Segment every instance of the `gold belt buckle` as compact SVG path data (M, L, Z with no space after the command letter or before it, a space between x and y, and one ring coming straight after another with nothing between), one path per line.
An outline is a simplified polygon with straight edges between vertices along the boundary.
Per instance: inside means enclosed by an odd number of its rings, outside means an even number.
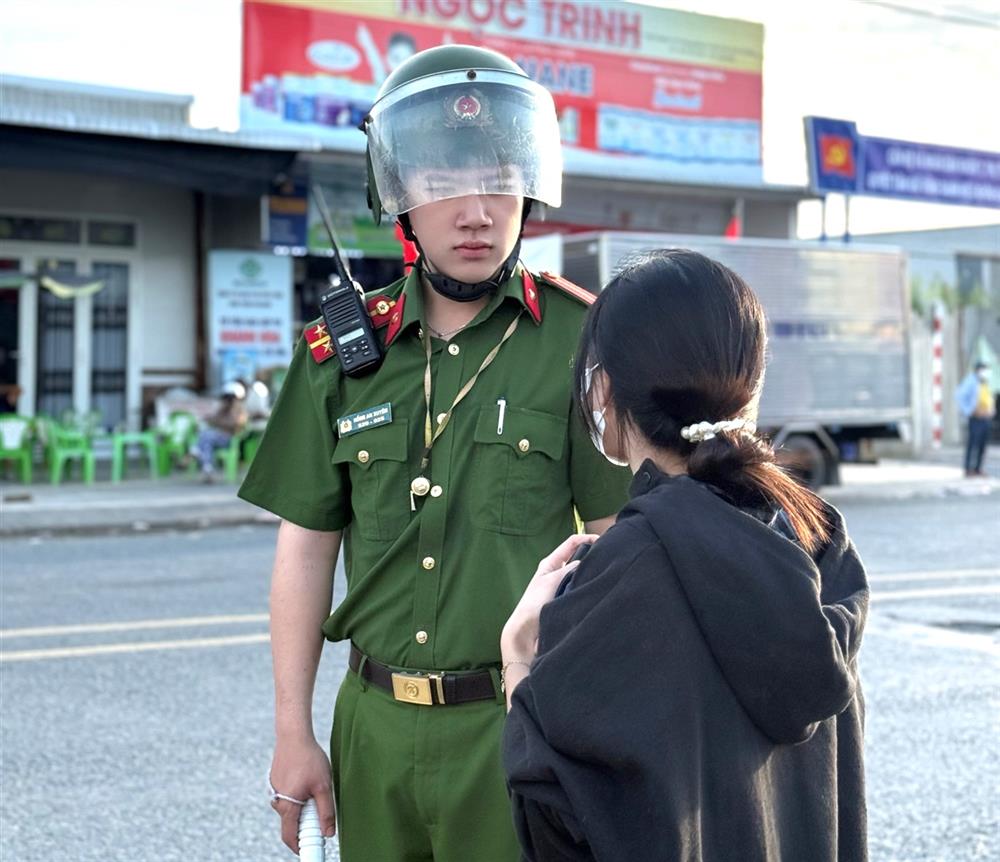
M442 674L431 674L427 675L398 673L394 672L392 676L393 692L395 700L407 703L423 705L434 705L435 702L432 695L431 682L435 683L437 695L437 703L441 704L445 703Z

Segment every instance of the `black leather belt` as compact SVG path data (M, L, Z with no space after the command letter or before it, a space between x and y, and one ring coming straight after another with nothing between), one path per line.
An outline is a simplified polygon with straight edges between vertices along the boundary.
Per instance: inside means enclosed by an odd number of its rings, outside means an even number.
M352 644L349 659L349 668L357 674L361 667L360 677L368 683L392 693L396 700L407 703L423 705L452 705L484 700L493 700L497 697L492 675L489 671L479 671L468 673L417 673L395 670L369 657L366 659L363 653Z

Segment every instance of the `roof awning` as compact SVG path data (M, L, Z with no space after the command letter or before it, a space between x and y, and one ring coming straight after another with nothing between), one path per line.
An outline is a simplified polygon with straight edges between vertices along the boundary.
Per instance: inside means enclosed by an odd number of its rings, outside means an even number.
M297 151L264 149L71 132L0 123L0 148L6 168L111 175L149 182L156 182L210 193L255 196L269 191L276 177L290 172L297 155Z

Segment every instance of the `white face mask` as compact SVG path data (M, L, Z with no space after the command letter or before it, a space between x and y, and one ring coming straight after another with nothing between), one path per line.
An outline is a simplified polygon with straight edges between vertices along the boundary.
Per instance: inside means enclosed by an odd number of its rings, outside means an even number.
M990 372L988 368L984 368L977 371L977 375L978 379L982 382L988 382L990 377Z
M605 415L607 408L605 407L599 410L592 410L592 415L597 432L591 432L591 439L595 447L611 464L621 467L628 467L628 462L609 456L605 449L603 439L607 428L607 424ZM587 369L585 376L585 397L589 398L593 374L600 364L596 364Z

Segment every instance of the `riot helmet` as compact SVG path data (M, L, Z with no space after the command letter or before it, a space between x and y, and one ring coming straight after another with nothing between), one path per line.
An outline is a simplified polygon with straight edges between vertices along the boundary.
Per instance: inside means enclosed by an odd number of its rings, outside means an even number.
M367 138L370 205L377 223L383 211L397 217L422 204L472 194L509 194L540 201L557 208L561 203L562 161L558 123L551 95L527 76L515 62L492 50L466 45L447 45L425 50L408 59L385 80L363 125Z
M368 189L369 205L378 224L384 211L398 218L407 238L419 242L412 232L407 214L416 207L459 196L504 194L524 198L522 226L535 199L557 208L561 203L562 158L558 123L551 94L533 81L512 60L492 50L468 45L447 45L425 50L408 59L385 80L362 127L367 137ZM461 301L474 300L499 287L511 274L519 256L519 241L497 273L487 281L469 285L428 269L422 248L418 264L434 288L449 298Z

